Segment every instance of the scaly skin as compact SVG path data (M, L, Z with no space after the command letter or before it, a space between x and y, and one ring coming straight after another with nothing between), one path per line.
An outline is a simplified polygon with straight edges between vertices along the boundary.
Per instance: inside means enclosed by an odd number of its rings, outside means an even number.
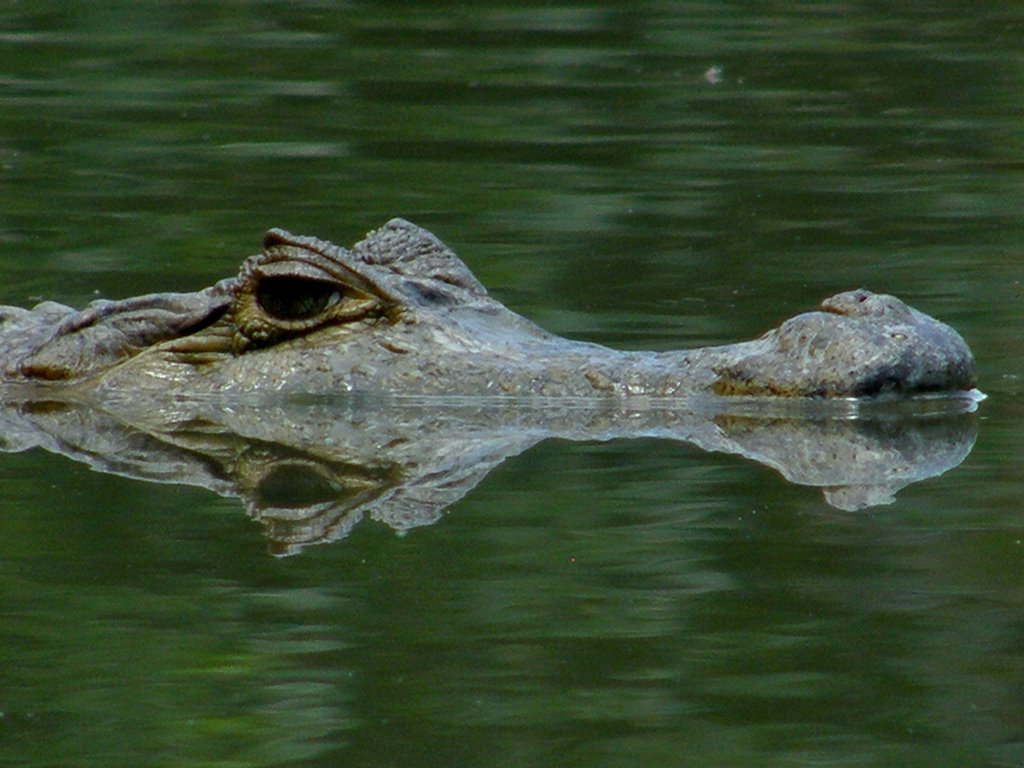
M452 251L427 231L396 218L349 250L275 229L266 234L263 253L245 261L238 276L191 294L157 294L120 301L95 302L81 312L48 301L30 310L0 307L0 381L97 399L152 394L180 396L278 392L317 394L364 392L404 395L602 397L768 396L826 398L966 392L975 386L974 362L966 343L953 329L889 296L854 290L825 300L819 311L798 315L756 340L732 345L666 353L618 351L552 335L495 301Z

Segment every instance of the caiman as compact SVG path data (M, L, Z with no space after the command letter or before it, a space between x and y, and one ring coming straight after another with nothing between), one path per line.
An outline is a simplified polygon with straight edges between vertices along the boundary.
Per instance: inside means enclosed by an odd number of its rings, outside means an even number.
M833 295L815 311L793 317L754 341L674 352L627 352L563 338L546 331L497 302L457 256L430 232L395 218L350 249L273 228L264 237L263 252L244 261L238 275L194 293L162 293L115 301L97 300L81 310L46 301L31 309L0 307L0 381L88 399L142 394L191 396L279 392L302 394L372 393L411 395L620 398L679 398L694 395L805 398L850 398L927 393L967 393L975 387L975 366L969 347L955 330L890 296L859 290Z

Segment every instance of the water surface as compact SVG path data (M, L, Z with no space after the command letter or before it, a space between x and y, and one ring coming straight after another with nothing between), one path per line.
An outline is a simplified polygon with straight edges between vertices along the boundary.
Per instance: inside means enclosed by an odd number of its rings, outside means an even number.
M436 523L401 534L366 520L342 540L277 559L238 501L195 487L113 477L44 450L0 454L0 763L15 765L1020 765L1024 760L1024 531L1020 458L1022 349L1024 5L980 9L939 1L886 10L855 1L791 6L700 3L124 3L35 2L0 8L0 303L29 304L43 296L79 305L95 297L196 288L231 273L272 225L348 244L396 214L436 231L503 302L560 334L631 348L672 348L749 338L836 291L862 286L895 294L958 327L976 351L984 391L973 451L958 468L899 492L894 503L851 514L827 505L820 491L790 484L768 467L666 440L546 441L501 464Z

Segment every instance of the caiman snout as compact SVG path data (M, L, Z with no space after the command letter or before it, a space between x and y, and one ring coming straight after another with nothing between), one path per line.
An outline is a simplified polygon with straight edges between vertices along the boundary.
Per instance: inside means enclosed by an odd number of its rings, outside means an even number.
M880 395L967 391L976 386L975 362L966 341L951 327L910 307L896 297L860 289L835 295L822 302L820 311L796 316L759 339L750 354L716 368L715 393L725 395L808 397L860 397Z

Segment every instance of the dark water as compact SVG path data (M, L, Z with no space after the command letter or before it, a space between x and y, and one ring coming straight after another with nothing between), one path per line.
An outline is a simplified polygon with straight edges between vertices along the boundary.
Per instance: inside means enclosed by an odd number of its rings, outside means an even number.
M270 225L349 243L395 214L429 227L457 250L499 299L558 333L633 348L669 348L749 338L834 291L863 285L898 295L959 328L977 353L983 390L974 449L958 468L899 492L896 503L850 514L759 464L667 441L545 442L501 464L438 522L401 535L368 519L343 540L277 559L239 501L200 488L110 476L40 449L0 455L0 765L552 765L1007 766L1024 764L1024 528L1021 473L1024 231L1024 4L874 3L128 3L32 2L0 5L0 303L29 304L43 296L79 305L94 297L197 288L231 273Z

